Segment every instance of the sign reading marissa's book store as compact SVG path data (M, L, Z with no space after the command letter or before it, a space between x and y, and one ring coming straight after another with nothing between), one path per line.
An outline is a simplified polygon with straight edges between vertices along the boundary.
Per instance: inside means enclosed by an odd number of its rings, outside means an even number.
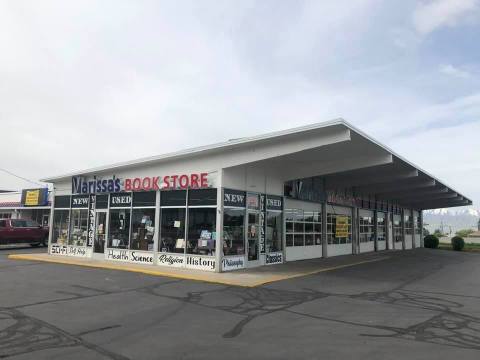
M113 176L110 178L98 178L94 175L92 180L81 176L72 177L72 194L82 194L105 193L128 191L148 191L178 189L198 189L211 187L211 180L208 173L193 173L189 174L180 174L161 176L154 176L127 178L123 179Z

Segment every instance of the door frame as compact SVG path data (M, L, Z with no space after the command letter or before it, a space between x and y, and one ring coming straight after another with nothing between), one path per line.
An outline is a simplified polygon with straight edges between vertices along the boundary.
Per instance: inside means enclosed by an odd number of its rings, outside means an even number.
M261 210L247 209L246 210L245 225L246 229L245 234L245 263L247 268L252 267L257 267L261 265L260 242L260 214ZM248 241L249 237L248 235L249 227L249 214L254 213L258 218L258 222L255 224L257 228L257 260L249 260L249 245Z
M107 245L106 247L108 236L107 232L108 230L108 213L109 213L108 209L96 209L95 212L95 230L93 247L92 252L92 258L101 259L105 259L105 253L107 249ZM103 252L95 252L95 242L97 239L97 225L98 215L96 215L100 213L104 213L105 215L105 223L104 238L105 236L104 243L104 247Z

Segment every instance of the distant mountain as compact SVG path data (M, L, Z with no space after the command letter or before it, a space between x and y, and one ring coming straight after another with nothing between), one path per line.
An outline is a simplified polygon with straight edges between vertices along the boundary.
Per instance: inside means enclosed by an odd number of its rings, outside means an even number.
M444 234L445 233L454 235L457 230L464 229L472 229L477 230L478 224L480 217L480 210L471 208L458 209L460 210L450 209L443 209L427 210L423 212L424 216L424 225L431 233L438 229L443 229Z

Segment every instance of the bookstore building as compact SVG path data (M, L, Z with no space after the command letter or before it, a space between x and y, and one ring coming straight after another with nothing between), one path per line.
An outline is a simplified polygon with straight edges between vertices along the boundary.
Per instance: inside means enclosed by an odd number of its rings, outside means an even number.
M42 180L53 184L49 245L49 253L53 256L71 256L97 258L123 263L133 263L221 272L307 259L380 251L413 249L422 246L422 209L470 205L470 200L343 120L328 122L251 137L236 139L208 146L86 170Z

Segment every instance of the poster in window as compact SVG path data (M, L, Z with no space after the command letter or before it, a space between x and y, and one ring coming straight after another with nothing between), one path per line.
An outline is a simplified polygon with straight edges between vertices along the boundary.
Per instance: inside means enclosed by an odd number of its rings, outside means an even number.
M340 238L344 238L348 237L348 216L337 215L336 218L336 226L335 237Z

